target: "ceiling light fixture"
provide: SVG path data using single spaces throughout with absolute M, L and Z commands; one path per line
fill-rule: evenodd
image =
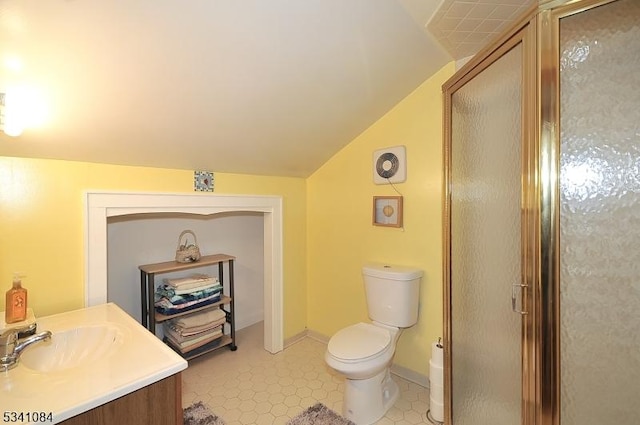
M 4 93 L 0 93 L 0 129 L 4 130 L 4 118 L 5 100 L 5 95 Z
M 19 113 L 18 102 L 14 93 L 9 92 L 5 93 L 0 93 L 0 129 L 9 136 L 16 137 L 23 133 L 24 127 L 24 121 L 21 113 Z

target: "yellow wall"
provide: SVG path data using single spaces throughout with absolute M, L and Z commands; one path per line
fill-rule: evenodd
M 442 69 L 326 163 L 307 179 L 308 328 L 328 337 L 347 325 L 368 320 L 361 271 L 362 264 L 372 261 L 412 266 L 425 270 L 420 298 L 421 309 L 418 324 L 402 333 L 394 363 L 427 376 L 431 342 L 442 335 L 442 261 L 441 246 L 442 222 L 441 207 L 442 185 L 442 109 L 441 85 L 455 72 L 453 62 Z M 403 196 L 404 206 L 404 229 L 372 226 L 372 197 L 378 195 L 397 195 L 390 185 L 374 185 L 372 174 L 373 150 L 405 144 L 407 155 L 407 181 L 394 185 Z
M 10 288 L 13 271 L 20 271 L 28 277 L 22 282 L 29 291 L 29 303 L 37 317 L 82 307 L 84 302 L 84 271 L 83 212 L 84 205 L 83 190 L 98 190 L 169 192 L 193 192 L 193 171 L 122 166 L 66 161 L 0 157 L 0 293 Z M 284 334 L 287 338 L 304 330 L 306 322 L 306 188 L 304 179 L 215 173 L 215 193 L 278 195 L 283 197 L 284 221 Z M 0 302 L 0 310 L 4 310 L 4 296 Z
M 416 266 L 425 271 L 421 293 L 420 322 L 401 336 L 395 361 L 400 365 L 427 376 L 430 343 L 442 333 L 441 254 L 441 208 L 442 140 L 441 85 L 454 71 L 453 62 L 442 69 L 336 155 L 307 179 L 216 173 L 216 193 L 282 195 L 284 206 L 284 333 L 286 339 L 308 328 L 329 337 L 344 326 L 368 319 L 360 268 L 368 260 Z M 174 192 L 193 192 L 193 171 L 110 165 L 64 161 L 0 157 L 0 289 L 7 290 L 11 283 L 12 272 L 21 271 L 29 277 L 23 283 L 29 290 L 30 307 L 40 316 L 82 307 L 84 298 L 83 191 L 91 190 Z M 374 227 L 371 223 L 372 196 L 377 195 L 396 195 L 392 187 L 374 185 L 372 181 L 372 155 L 374 150 L 404 144 L 407 150 L 408 181 L 395 185 L 404 197 L 404 229 Z

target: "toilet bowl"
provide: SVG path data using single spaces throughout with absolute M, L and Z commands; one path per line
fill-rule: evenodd
M 398 386 L 391 377 L 390 368 L 398 339 L 403 328 L 412 326 L 417 322 L 418 312 L 419 286 L 423 271 L 405 267 L 376 264 L 364 266 L 363 272 L 368 311 L 372 323 L 361 322 L 338 331 L 329 341 L 325 355 L 326 364 L 345 377 L 343 408 L 343 416 L 358 425 L 372 424 L 384 416 L 398 398 L 399 392 Z
M 391 378 L 389 369 L 395 350 L 395 346 L 401 330 L 374 323 L 358 323 L 341 330 L 332 337 L 325 353 L 325 361 L 333 369 L 345 376 L 345 382 L 343 406 L 343 415 L 357 425 L 370 424 L 380 419 L 395 402 L 399 394 L 398 386 Z
M 333 369 L 351 379 L 365 379 L 374 376 L 387 366 L 391 360 L 395 351 L 395 343 L 399 329 L 387 328 L 382 325 L 365 323 L 361 322 L 343 329 L 334 335 L 329 342 L 325 355 L 325 360 Z

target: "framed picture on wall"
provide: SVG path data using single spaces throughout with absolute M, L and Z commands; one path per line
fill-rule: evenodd
M 373 215 L 372 224 L 377 226 L 396 227 L 402 227 L 403 209 L 402 211 L 403 200 L 403 196 L 373 196 Z

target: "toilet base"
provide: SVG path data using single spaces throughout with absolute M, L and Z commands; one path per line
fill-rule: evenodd
M 368 425 L 374 423 L 384 416 L 397 400 L 399 396 L 399 389 L 397 384 L 392 379 L 388 368 L 371 378 L 365 379 L 346 379 L 345 386 L 343 406 L 343 415 L 357 425 Z

